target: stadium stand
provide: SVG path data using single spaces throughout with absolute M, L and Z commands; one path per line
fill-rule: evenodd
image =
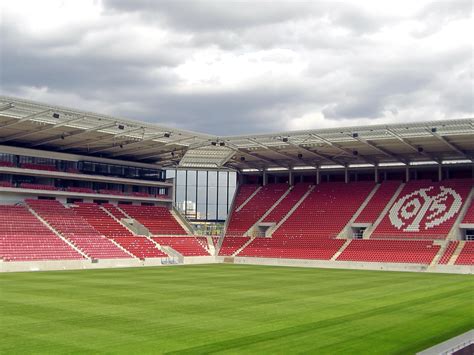
M 168 246 L 172 248 L 184 256 L 208 256 L 210 255 L 200 242 L 194 237 L 182 237 L 174 236 L 172 237 L 153 237 L 152 239 L 157 243 L 164 246 Z
M 241 236 L 245 234 L 278 200 L 288 189 L 288 184 L 268 184 L 260 189 L 242 208 L 233 210 L 230 216 L 230 220 L 227 228 L 226 235 Z M 248 193 L 253 190 L 249 188 L 244 190 L 244 196 L 239 198 L 239 201 L 246 200 L 245 196 L 250 196 Z
M 342 253 L 338 256 L 337 260 L 342 261 L 377 262 L 405 263 L 430 264 L 440 249 L 440 245 L 434 245 L 432 241 L 415 240 L 352 240 Z
M 286 216 L 293 206 L 303 197 L 310 187 L 312 185 L 305 183 L 297 183 L 291 190 L 269 214 L 264 218 L 263 222 L 275 222 L 277 223 L 282 220 L 282 218 Z
M 382 221 L 372 234 L 371 238 L 413 238 L 436 239 L 445 239 L 452 227 L 472 187 L 472 180 L 467 179 L 463 180 L 447 180 L 440 182 L 434 182 L 422 180 L 415 181 L 411 181 L 405 185 L 398 198 Z M 454 213 L 450 216 L 441 213 L 450 208 L 451 204 L 455 208 Z M 454 191 L 460 199 L 455 198 L 456 195 L 449 193 L 443 195 L 443 189 L 450 189 L 447 191 Z M 440 213 L 440 224 L 429 225 L 437 220 Z M 398 229 L 394 224 L 393 219 L 398 219 L 399 223 Z M 427 198 L 424 198 L 420 191 L 426 194 Z M 397 203 L 400 208 L 396 211 Z
M 303 259 L 310 259 L 329 260 L 342 246 L 346 241 L 342 239 L 318 238 L 311 236 L 275 236 L 271 238 L 256 238 L 238 254 L 238 256 L 276 258 Z
M 100 206 L 94 203 L 87 203 L 77 202 L 74 210 L 77 214 L 81 216 L 92 226 L 99 232 L 107 237 L 133 237 L 133 234 L 129 230 L 119 223 L 106 212 L 102 210 Z
M 462 223 L 469 224 L 474 224 L 474 200 L 469 201 L 470 205 L 466 212 L 466 213 L 463 219 Z
M 441 264 L 448 264 L 455 251 L 459 244 L 459 241 L 450 241 L 447 246 L 447 247 L 444 252 L 438 263 Z
M 401 183 L 400 181 L 383 181 L 379 187 L 366 206 L 357 217 L 354 222 L 357 223 L 374 223 L 380 215 L 395 193 L 399 187 Z
M 124 213 L 121 209 L 114 205 L 109 203 L 105 203 L 105 204 L 100 205 L 105 209 L 117 219 L 120 220 L 124 218 L 130 218 L 129 216 Z
M 67 208 L 58 201 L 50 200 L 35 200 L 29 199 L 25 202 L 52 227 L 88 256 L 95 259 L 128 258 L 131 257 L 104 236 L 103 236 L 82 217 L 75 212 L 72 208 Z
M 273 237 L 277 237 L 286 236 L 290 237 L 299 236 L 310 236 L 316 238 L 327 238 L 336 237 L 340 231 L 344 228 L 374 187 L 374 183 L 370 182 L 344 183 L 326 183 L 318 185 L 316 187 L 303 202 L 279 228 L 274 232 Z M 351 196 L 350 200 L 346 196 Z
M 15 167 L 15 164 L 13 162 L 7 161 L 0 161 L 0 167 Z
M 142 236 L 129 236 L 127 237 L 113 237 L 113 240 L 119 244 L 125 249 L 131 253 L 138 258 L 142 259 L 151 258 L 165 258 L 169 256 L 162 251 L 158 249 L 156 245 L 151 241 L 147 238 Z
M 54 186 L 50 185 L 37 184 L 27 183 L 22 183 L 18 186 L 21 188 L 27 189 L 44 190 L 55 191 L 60 190 Z
M 245 237 L 228 236 L 224 238 L 223 243 L 219 251 L 219 255 L 222 256 L 229 256 L 233 255 L 236 251 L 244 246 L 250 239 L 251 238 Z
M 56 167 L 52 165 L 42 164 L 25 163 L 21 163 L 23 164 L 20 164 L 20 167 L 24 169 L 40 170 L 47 171 L 59 171 Z
M 2 205 L 0 208 L 0 258 L 5 261 L 22 261 L 45 260 L 66 260 L 83 259 L 83 256 L 80 254 L 50 230 L 39 220 L 24 206 L 18 206 Z
M 454 264 L 457 265 L 474 265 L 474 241 L 466 241 Z
M 160 206 L 148 206 L 126 205 L 118 205 L 126 214 L 135 219 L 147 228 L 152 234 L 159 235 L 187 235 L 187 233 L 171 213 L 168 208 Z

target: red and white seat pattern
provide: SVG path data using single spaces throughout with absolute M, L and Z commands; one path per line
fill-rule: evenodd
M 50 200 L 26 200 L 27 204 L 34 210 L 56 230 L 83 252 L 90 257 L 95 259 L 116 258 L 130 258 L 131 256 L 119 248 L 111 241 L 102 235 L 83 218 L 79 215 L 71 208 L 67 208 L 58 201 Z
M 245 206 L 243 206 L 240 210 L 234 209 L 231 214 L 229 223 L 227 228 L 226 235 L 242 236 L 268 211 L 289 188 L 287 184 L 268 184 L 260 189 Z M 242 200 L 241 196 L 238 200 Z
M 66 260 L 83 259 L 83 256 L 75 250 L 50 230 L 27 209 L 23 206 L 0 205 L 0 258 L 5 261 L 24 261 L 47 260 Z
M 423 181 L 412 181 L 407 183 L 394 203 L 379 225 L 372 234 L 371 238 L 407 238 L 442 239 L 446 238 L 454 223 L 472 187 L 472 180 L 447 180 L 439 182 Z
M 395 193 L 399 187 L 401 183 L 400 181 L 383 181 L 377 190 L 368 203 L 365 207 L 357 217 L 354 222 L 357 223 L 374 223 L 380 215 Z
M 474 265 L 474 241 L 466 241 L 454 264 L 457 265 Z
M 161 235 L 187 235 L 187 233 L 171 213 L 167 207 L 159 206 L 149 206 L 127 205 L 124 204 L 119 206 L 126 214 L 135 219 L 147 228 L 152 234 Z
M 163 237 L 153 237 L 152 239 L 159 244 L 163 246 L 168 246 L 172 248 L 184 256 L 210 256 L 209 252 L 205 249 L 201 242 L 199 242 L 196 238 L 191 236 L 183 237 L 184 236 Z

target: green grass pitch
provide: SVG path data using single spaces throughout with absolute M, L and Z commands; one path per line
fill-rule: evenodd
M 28 273 L 8 273 L 0 275 L 0 353 L 136 353 L 225 353 L 286 354 L 296 352 L 338 354 L 405 354 L 414 353 L 471 329 L 474 325 L 474 278 L 469 275 L 385 272 L 215 264 L 207 265 Z

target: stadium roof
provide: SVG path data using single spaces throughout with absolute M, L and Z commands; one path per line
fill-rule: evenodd
M 474 161 L 474 122 L 473 118 L 397 124 L 334 128 L 239 136 L 216 136 L 158 125 L 34 102 L 16 98 L 0 96 L 0 145 L 10 145 L 125 160 L 152 163 L 165 167 L 202 168 L 267 169 L 277 169 L 386 164 L 399 163 L 434 162 L 439 163 L 446 160 L 459 160 Z

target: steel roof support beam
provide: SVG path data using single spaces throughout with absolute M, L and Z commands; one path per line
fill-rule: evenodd
M 195 137 L 186 137 L 188 138 L 184 138 L 170 142 L 163 143 L 155 142 L 160 144 L 150 146 L 138 147 L 131 150 L 121 150 L 117 152 L 107 156 L 109 157 L 115 157 L 127 155 L 135 152 L 146 151 L 152 149 L 157 149 L 168 146 L 173 145 L 180 145 L 180 141 L 181 142 L 188 140 L 197 138 Z M 133 142 L 136 143 L 143 143 L 143 142 L 148 140 L 152 140 L 151 138 L 149 139 L 138 142 Z M 163 135 L 159 136 L 163 138 Z M 156 137 L 152 139 L 156 139 L 158 137 Z M 186 148 L 183 149 L 187 149 L 187 145 Z
M 320 159 L 324 160 L 333 164 L 340 165 L 344 165 L 343 163 L 319 153 L 317 153 L 308 149 L 304 147 L 299 144 L 294 143 L 289 140 L 291 139 L 288 139 L 288 141 L 284 143 L 286 143 L 288 144 L 304 151 L 319 159 Z
M 260 146 L 265 149 L 276 153 L 286 158 L 288 158 L 291 160 L 299 163 L 303 161 L 304 162 L 307 164 L 312 165 L 314 164 L 306 162 L 303 160 L 293 156 L 290 154 L 282 152 L 272 147 L 268 147 L 254 139 L 250 138 L 248 140 Z
M 413 145 L 404 138 L 399 135 L 395 132 L 394 132 L 390 129 L 387 128 L 387 132 L 413 151 L 426 157 L 437 162 L 441 161 L 442 160 L 436 157 L 435 157 L 428 153 L 423 150 L 420 151 L 419 149 L 420 148 Z
M 130 141 L 122 143 L 123 146 L 128 146 L 128 147 L 141 144 L 144 142 L 149 141 L 160 138 L 164 138 L 164 134 L 160 134 L 158 135 L 154 135 L 148 138 L 143 138 L 139 141 Z M 115 146 L 113 146 L 97 149 L 93 151 L 91 152 L 93 153 L 104 152 L 108 150 L 115 149 L 117 148 L 116 144 Z M 122 152 L 122 151 L 123 150 L 119 151 Z
M 332 147 L 338 150 L 342 153 L 346 154 L 351 157 L 359 157 L 360 158 L 367 163 L 372 164 L 377 166 L 378 162 L 367 157 L 363 155 L 359 154 L 356 156 L 354 155 L 353 151 L 351 151 L 346 148 L 341 147 L 338 143 L 334 143 L 323 137 L 313 133 L 309 135 L 320 140 Z
M 4 128 L 8 128 L 13 126 L 30 120 L 34 118 L 42 115 L 52 111 L 53 110 L 49 109 L 47 110 L 46 110 L 35 113 L 29 115 L 19 119 L 14 122 L 11 122 L 0 126 L 0 129 Z
M 76 117 L 56 124 L 41 128 L 31 131 L 23 132 L 5 137 L 0 139 L 0 142 L 5 142 L 21 138 L 24 138 L 38 133 L 42 133 L 73 123 L 84 119 L 87 116 L 82 116 L 80 117 Z
M 432 132 L 434 131 L 431 129 L 426 130 L 433 136 L 450 148 L 452 150 L 456 152 L 466 159 L 468 159 L 472 160 L 474 158 L 473 157 L 467 154 L 455 145 L 447 140 L 446 138 L 440 135 L 436 132 Z
M 115 143 L 116 139 L 138 131 L 143 131 L 142 138 L 145 132 L 145 128 L 143 127 L 137 127 L 139 128 L 135 128 L 122 132 L 122 133 L 111 136 L 110 135 L 104 136 L 104 138 L 100 137 L 97 139 L 100 139 L 100 143 L 107 142 L 111 140 L 115 141 L 113 142 L 111 146 L 110 144 L 105 147 L 89 151 L 91 154 L 95 153 L 111 148 L 118 146 L 116 141 Z
M 69 138 L 74 136 L 75 137 L 89 133 L 95 131 L 112 127 L 116 125 L 116 122 L 112 123 L 108 123 L 101 126 L 94 127 L 83 130 L 79 130 L 63 134 L 43 140 L 31 145 L 31 147 L 34 147 L 50 143 L 55 141 L 62 140 Z M 58 149 L 58 150 L 62 150 L 67 149 L 68 146 L 63 146 L 59 148 Z M 84 144 L 84 142 L 78 142 L 80 143 L 79 144 Z M 73 142 L 74 146 L 79 143 L 74 143 Z
M 395 154 L 392 153 L 384 149 L 379 147 L 372 143 L 367 140 L 362 139 L 358 137 L 354 137 L 353 134 L 351 137 L 356 140 L 366 145 L 383 154 L 390 157 L 395 160 L 404 164 L 407 164 L 407 161 L 404 160 Z
M 119 137 L 135 131 L 143 129 L 140 126 L 139 128 L 135 128 L 118 134 L 111 133 L 107 133 L 101 136 L 97 137 L 88 140 L 75 143 L 72 143 L 65 146 L 60 147 L 60 150 L 62 150 L 70 148 L 75 146 L 78 144 L 86 145 L 90 143 L 97 143 L 101 141 L 102 140 L 107 140 L 114 139 L 117 137 Z M 113 125 L 111 125 L 107 127 L 101 128 L 92 129 L 92 132 L 97 131 L 101 130 L 99 129 L 104 129 L 113 127 L 118 124 L 116 123 Z
M 0 111 L 5 111 L 15 107 L 16 106 L 12 103 L 7 103 L 0 106 Z

